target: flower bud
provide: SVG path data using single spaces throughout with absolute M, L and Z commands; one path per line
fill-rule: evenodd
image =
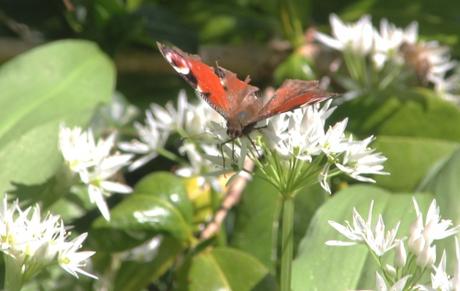
M 436 260 L 436 246 L 429 247 L 431 246 L 427 245 L 426 246 L 417 258 L 416 262 L 418 266 L 422 267 L 431 266 Z
M 422 235 L 417 237 L 415 236 L 411 236 L 408 241 L 409 250 L 417 256 L 419 256 L 423 250 L 426 244 L 425 240 Z
M 438 221 L 431 221 L 427 223 L 423 231 L 423 236 L 425 240 L 426 244 L 430 244 L 429 245 L 434 241 L 433 232 L 437 230 L 434 228 L 438 227 L 437 222 Z
M 412 236 L 418 236 L 423 229 L 423 220 L 421 216 L 419 215 L 417 215 L 417 217 L 415 221 L 410 225 L 409 231 L 409 235 Z
M 402 267 L 406 264 L 407 258 L 407 254 L 405 249 L 404 244 L 402 240 L 400 240 L 396 248 L 395 257 L 395 266 L 398 267 Z
M 395 277 L 396 277 L 397 273 L 397 272 L 394 266 L 387 264 L 385 266 L 385 270 L 390 274 Z

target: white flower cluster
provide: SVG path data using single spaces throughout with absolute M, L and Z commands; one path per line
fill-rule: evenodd
M 316 39 L 327 47 L 344 52 L 350 52 L 356 56 L 367 57 L 371 58 L 377 70 L 381 70 L 387 63 L 402 64 L 407 66 L 423 84 L 432 83 L 436 91 L 440 93 L 443 98 L 452 101 L 460 102 L 460 97 L 453 94 L 459 89 L 458 82 L 460 75 L 456 74 L 449 76 L 451 71 L 457 66 L 457 62 L 452 60 L 450 55 L 449 48 L 441 45 L 436 41 L 421 41 L 418 37 L 418 26 L 416 22 L 412 23 L 404 29 L 397 27 L 385 19 L 381 19 L 379 31 L 373 27 L 370 16 L 366 15 L 354 23 L 345 23 L 336 15 L 332 14 L 330 17 L 330 22 L 332 33 L 332 37 L 319 32 L 316 33 Z M 388 76 L 381 81 L 384 82 L 397 76 Z
M 115 141 L 114 133 L 105 139 L 101 139 L 96 143 L 93 134 L 91 130 L 85 131 L 78 127 L 72 128 L 61 126 L 59 134 L 59 146 L 63 156 L 71 171 L 78 174 L 82 182 L 87 185 L 89 197 L 91 202 L 96 204 L 101 213 L 106 220 L 110 220 L 110 212 L 103 197 L 108 196 L 113 192 L 120 193 L 129 193 L 133 191 L 128 185 L 108 180 L 116 173 L 130 162 L 132 155 L 128 154 L 112 153 Z
M 177 133 L 184 140 L 178 151 L 189 159 L 189 166 L 183 166 L 177 170 L 177 173 L 184 176 L 196 175 L 202 173 L 211 168 L 211 164 L 209 160 L 205 158 L 206 155 L 215 156 L 219 154 L 217 147 L 206 135 L 206 129 L 210 122 L 223 122 L 223 118 L 207 104 L 203 100 L 196 104 L 188 102 L 185 91 L 180 91 L 176 108 L 172 102 L 168 102 L 164 107 L 153 103 L 146 112 L 145 126 L 139 123 L 134 124 L 140 140 L 119 143 L 119 148 L 127 152 L 141 156 L 129 166 L 129 170 L 134 170 L 144 165 L 149 161 L 157 157 L 160 151 L 164 150 L 164 147 L 169 137 L 173 133 Z M 195 142 L 199 140 L 199 145 Z
M 17 200 L 9 205 L 5 194 L 0 210 L 0 249 L 7 257 L 7 268 L 13 268 L 8 271 L 16 269 L 20 271 L 22 280 L 26 281 L 34 276 L 46 267 L 56 263 L 66 271 L 76 277 L 80 274 L 97 279 L 95 276 L 81 269 L 86 265 L 85 261 L 95 253 L 92 251 L 79 251 L 83 242 L 87 238 L 87 233 L 82 234 L 69 242 L 69 234 L 65 229 L 64 223 L 59 216 L 49 214 L 43 219 L 38 205 L 22 210 L 19 206 Z
M 367 182 L 374 182 L 374 180 L 365 176 L 371 174 L 387 174 L 383 169 L 383 162 L 387 159 L 369 147 L 373 137 L 360 141 L 345 133 L 347 120 L 338 123 L 326 130 L 325 125 L 327 119 L 335 109 L 330 107 L 331 101 L 326 102 L 322 107 L 318 104 L 308 106 L 272 117 L 263 124 L 255 125 L 262 130 L 253 130 L 250 136 L 222 144 L 230 140 L 227 131 L 225 119 L 203 101 L 195 105 L 187 101 L 185 93 L 180 92 L 177 108 L 170 102 L 164 108 L 157 105 L 152 105 L 150 110 L 146 112 L 146 126 L 136 124 L 139 140 L 119 144 L 120 149 L 133 153 L 143 155 L 131 165 L 130 169 L 135 169 L 158 155 L 159 151 L 164 150 L 165 143 L 171 133 L 177 133 L 182 137 L 183 142 L 179 149 L 180 154 L 187 156 L 189 165 L 180 167 L 176 172 L 180 175 L 187 176 L 198 175 L 211 172 L 223 167 L 225 171 L 236 165 L 239 169 L 243 169 L 243 165 L 246 158 L 259 159 L 263 154 L 261 142 L 265 142 L 283 158 L 294 157 L 308 163 L 312 163 L 314 158 L 327 157 L 321 164 L 323 167 L 320 182 L 324 189 L 330 193 L 328 179 L 342 172 L 356 180 Z
M 374 151 L 369 145 L 373 141 L 373 137 L 369 137 L 364 140 L 354 140 L 352 136 L 347 136 L 345 132 L 347 124 L 347 119 L 337 123 L 326 130 L 325 125 L 327 119 L 337 107 L 330 107 L 331 101 L 327 101 L 322 107 L 318 104 L 308 106 L 276 116 L 270 119 L 268 123 L 268 127 L 264 132 L 268 141 L 271 145 L 281 156 L 288 157 L 293 155 L 297 158 L 311 163 L 315 158 L 324 154 L 327 158 L 327 162 L 325 163 L 321 172 L 321 185 L 327 192 L 331 192 L 327 181 L 330 176 L 336 174 L 337 170 L 359 181 L 368 182 L 375 182 L 374 180 L 363 175 L 374 174 L 389 174 L 383 171 L 383 163 L 386 159 L 383 155 Z M 336 171 L 330 170 L 333 165 L 336 167 Z
M 437 267 L 435 266 L 436 258 L 436 247 L 433 242 L 455 235 L 459 231 L 460 226 L 452 227 L 452 220 L 440 218 L 440 211 L 434 199 L 429 207 L 424 223 L 423 216 L 417 202 L 413 197 L 413 202 L 416 213 L 416 219 L 411 225 L 407 242 L 408 254 L 404 245 L 405 238 L 400 239 L 396 238 L 399 226 L 399 221 L 394 228 L 386 232 L 383 219 L 380 214 L 373 230 L 372 225 L 372 216 L 374 201 L 371 202 L 367 220 L 363 219 L 356 209 L 353 209 L 353 223 L 346 221 L 344 226 L 334 221 L 328 221 L 332 227 L 349 240 L 344 241 L 330 240 L 325 243 L 330 246 L 349 246 L 357 244 L 365 244 L 374 255 L 381 257 L 391 250 L 395 248 L 394 265 L 379 266 L 384 276 L 377 273 L 376 282 L 377 290 L 420 290 L 459 290 L 460 284 L 459 275 L 460 270 L 459 245 L 456 239 L 457 267 L 455 276 L 451 277 L 446 272 L 446 258 L 445 251 Z M 416 284 L 426 270 L 432 270 L 431 281 L 431 286 Z M 406 287 L 409 277 L 412 285 Z M 390 277 L 392 282 L 386 282 Z M 392 286 L 387 288 L 387 283 Z

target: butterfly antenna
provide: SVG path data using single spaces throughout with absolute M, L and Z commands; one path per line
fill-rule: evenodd
M 224 170 L 225 168 L 225 159 L 224 154 L 223 147 L 226 142 L 222 143 L 219 146 L 222 159 L 222 166 Z

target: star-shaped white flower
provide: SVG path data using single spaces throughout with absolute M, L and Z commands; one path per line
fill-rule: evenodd
M 111 193 L 116 193 L 127 194 L 132 192 L 132 188 L 124 184 L 108 180 L 115 174 L 115 173 L 128 164 L 132 157 L 131 155 L 116 155 L 107 157 L 97 165 L 81 177 L 83 182 L 88 185 L 88 190 L 90 201 L 96 205 L 105 219 L 110 221 L 110 214 L 106 203 L 104 197 L 110 196 Z
M 271 118 L 268 122 L 267 128 L 263 130 L 266 139 L 271 147 L 275 149 L 282 157 L 288 157 L 292 155 L 301 160 L 311 162 L 312 158 L 320 154 L 322 149 L 321 145 L 321 141 L 325 139 L 325 134 L 324 127 L 326 120 L 332 113 L 336 107 L 330 108 L 331 99 L 322 106 L 318 103 L 297 109 L 292 112 L 287 112 Z
M 95 253 L 93 252 L 77 252 L 87 235 L 85 232 L 72 242 L 67 241 L 68 234 L 65 229 L 64 223 L 60 217 L 56 215 L 48 214 L 43 219 L 38 204 L 23 210 L 19 206 L 18 200 L 9 205 L 5 194 L 1 208 L 0 221 L 0 240 L 1 250 L 8 258 L 9 262 L 16 265 L 15 270 L 20 270 L 21 274 L 17 274 L 26 281 L 35 276 L 44 269 L 49 266 L 58 263 L 65 270 L 75 275 L 75 271 L 95 279 L 95 276 L 81 269 L 87 259 Z
M 330 240 L 326 242 L 327 245 L 334 246 L 349 246 L 364 242 L 366 233 L 370 230 L 371 225 L 372 221 L 372 215 L 374 202 L 372 200 L 369 208 L 367 221 L 362 218 L 362 217 L 356 209 L 357 208 L 353 208 L 353 221 L 351 225 L 348 221 L 345 221 L 345 225 L 340 224 L 334 221 L 330 220 L 328 222 L 333 228 L 348 239 L 351 241 L 344 241 Z
M 92 251 L 77 251 L 80 249 L 83 242 L 87 238 L 87 233 L 83 233 L 70 242 L 65 242 L 61 250 L 59 251 L 58 260 L 59 265 L 66 271 L 74 276 L 78 278 L 78 273 L 92 278 L 97 279 L 97 277 L 83 270 L 82 267 L 86 267 L 86 262 L 88 258 L 96 253 Z
M 163 107 L 157 104 L 152 104 L 150 109 L 154 118 L 156 126 L 162 130 L 170 131 L 174 131 L 178 129 L 183 128 L 184 124 L 184 120 L 186 111 L 189 105 L 185 91 L 181 90 L 178 96 L 177 109 L 172 102 L 169 102 Z
M 115 141 L 115 133 L 104 139 L 100 138 L 96 145 L 91 131 L 84 132 L 79 128 L 69 129 L 61 125 L 60 136 L 60 147 L 64 157 L 69 165 L 69 169 L 78 174 L 82 182 L 88 186 L 88 193 L 91 202 L 96 204 L 104 218 L 108 220 L 110 217 L 109 211 L 103 196 L 109 196 L 111 192 L 122 193 L 129 193 L 133 190 L 129 186 L 109 180 L 123 167 L 127 166 L 132 158 L 132 154 L 123 154 L 117 153 L 111 154 Z M 82 162 L 75 162 L 75 160 L 66 160 L 71 158 L 78 159 L 78 154 L 82 152 Z M 72 167 L 71 164 L 78 164 L 78 167 Z M 82 151 L 79 146 L 84 150 Z
M 366 244 L 370 250 L 378 256 L 383 256 L 388 251 L 395 247 L 398 243 L 396 237 L 399 226 L 399 221 L 394 228 L 385 233 L 385 225 L 381 214 L 378 218 L 374 229 L 372 229 L 372 216 L 374 201 L 372 201 L 370 206 L 367 220 L 365 221 L 356 209 L 355 207 L 353 210 L 353 222 L 352 226 L 348 221 L 345 221 L 345 226 L 333 221 L 329 221 L 329 224 L 341 234 L 346 237 L 349 241 L 343 241 L 331 240 L 326 242 L 327 245 L 334 246 L 349 246 L 357 244 Z
M 375 174 L 382 175 L 386 175 L 390 174 L 384 171 L 383 163 L 387 160 L 381 153 L 376 153 L 374 149 L 370 148 L 369 144 L 375 139 L 371 136 L 361 141 L 357 141 L 350 137 L 347 144 L 344 155 L 342 160 L 337 162 L 336 165 L 340 170 L 354 179 L 364 182 L 375 182 L 375 180 L 371 178 L 363 176 L 364 175 Z
M 85 131 L 78 127 L 70 128 L 61 125 L 59 132 L 59 147 L 64 158 L 70 169 L 74 172 L 79 172 L 89 167 L 93 166 L 95 162 L 94 158 L 97 146 L 93 134 L 91 130 Z
M 138 133 L 139 140 L 133 140 L 130 142 L 119 142 L 118 147 L 123 151 L 142 156 L 137 159 L 131 164 L 129 165 L 128 170 L 132 171 L 144 165 L 151 160 L 158 156 L 158 150 L 164 147 L 169 135 L 169 131 L 160 129 L 157 122 L 154 118 L 151 111 L 146 111 L 145 126 L 139 123 L 135 123 L 134 126 Z
M 410 229 L 410 233 L 408 242 L 413 251 L 416 250 L 415 245 L 418 239 L 422 238 L 426 245 L 431 245 L 432 241 L 443 239 L 447 237 L 451 236 L 455 234 L 460 230 L 460 226 L 451 227 L 453 222 L 449 219 L 442 219 L 440 215 L 440 210 L 434 198 L 428 209 L 424 223 L 423 216 L 421 212 L 420 208 L 415 198 L 413 198 L 413 202 L 414 208 L 416 212 L 416 220 L 412 224 Z
M 344 23 L 336 14 L 331 14 L 330 19 L 330 23 L 333 37 L 317 32 L 315 36 L 318 41 L 331 48 L 341 51 L 350 50 L 353 52 L 364 56 L 371 52 L 373 48 L 373 42 L 375 30 L 372 25 L 370 16 L 366 15 L 354 23 Z
M 402 61 L 399 57 L 399 50 L 402 44 L 405 43 L 411 44 L 415 43 L 418 37 L 418 26 L 417 22 L 412 22 L 406 29 L 402 29 L 397 27 L 386 19 L 382 19 L 380 23 L 380 31 L 374 34 L 374 51 L 372 55 L 372 58 L 374 62 L 379 69 L 383 67 L 384 63 L 389 59 L 392 59 L 398 62 L 398 63 Z

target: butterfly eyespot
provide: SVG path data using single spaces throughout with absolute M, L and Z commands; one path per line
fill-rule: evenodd
M 187 66 L 179 67 L 181 66 L 174 66 L 173 64 L 174 69 L 179 73 L 183 75 L 189 75 L 190 71 L 190 68 Z
M 173 53 L 167 53 L 166 56 L 165 56 L 168 61 L 177 72 L 183 75 L 188 75 L 190 72 L 190 66 L 187 61 L 180 56 Z

